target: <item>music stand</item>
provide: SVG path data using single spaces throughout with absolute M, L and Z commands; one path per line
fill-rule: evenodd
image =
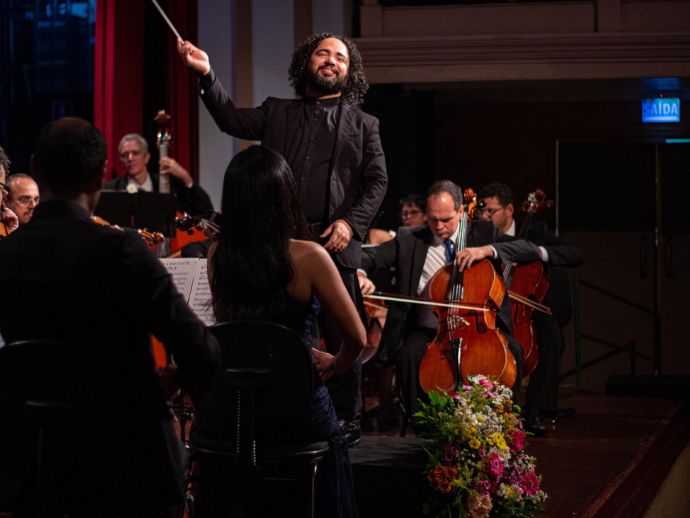
M 176 199 L 174 194 L 146 192 L 141 191 L 134 193 L 122 191 L 113 191 L 103 190 L 95 214 L 115 225 L 148 230 L 152 232 L 161 232 L 167 237 L 174 237 L 176 232 L 175 218 L 177 207 Z

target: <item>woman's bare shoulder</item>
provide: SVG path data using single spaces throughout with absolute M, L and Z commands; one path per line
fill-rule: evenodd
M 325 261 L 329 261 L 330 257 L 327 251 L 320 244 L 310 241 L 294 239 L 290 241 L 290 252 L 294 263 L 299 264 L 305 267 L 313 266 L 317 266 Z

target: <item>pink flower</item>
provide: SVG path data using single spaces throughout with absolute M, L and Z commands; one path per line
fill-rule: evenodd
M 494 388 L 494 384 L 492 382 L 485 378 L 481 378 L 479 381 L 479 383 L 487 388 L 488 390 L 492 390 Z
M 504 465 L 503 461 L 499 455 L 495 452 L 491 452 L 488 458 L 488 472 L 491 478 L 497 480 L 503 475 L 504 469 Z
M 480 480 L 475 484 L 475 488 L 480 494 L 484 494 L 488 495 L 491 489 L 491 483 L 487 480 Z
M 534 495 L 538 491 L 539 487 L 539 480 L 537 476 L 533 471 L 529 471 L 524 474 L 520 481 L 520 488 L 528 495 Z
M 449 444 L 444 444 L 444 455 L 446 463 L 451 463 L 457 460 L 459 455 L 458 449 L 454 447 Z
M 517 429 L 512 432 L 512 439 L 513 451 L 520 451 L 524 448 L 524 444 L 526 439 L 526 433 L 521 430 Z

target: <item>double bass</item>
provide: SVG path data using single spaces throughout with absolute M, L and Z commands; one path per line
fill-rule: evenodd
M 469 375 L 480 374 L 494 377 L 507 386 L 512 386 L 516 378 L 516 364 L 504 335 L 496 327 L 496 313 L 499 309 L 505 294 L 503 279 L 488 260 L 483 259 L 460 273 L 456 256 L 453 260 L 438 271 L 428 282 L 430 299 L 445 301 L 451 308 L 444 305 L 435 307 L 434 311 L 438 318 L 438 327 L 436 336 L 428 346 L 420 366 L 419 382 L 426 394 L 437 389 L 453 395 L 459 382 L 467 383 Z M 465 249 L 469 227 L 468 211 L 463 211 L 455 250 Z M 466 193 L 466 198 L 472 197 L 473 193 Z
M 158 257 L 170 257 L 179 256 L 179 251 L 188 244 L 206 239 L 205 234 L 193 225 L 184 226 L 192 217 L 187 214 L 179 211 L 176 215 L 176 224 L 178 229 L 174 237 L 167 238 L 159 245 L 158 252 Z M 157 132 L 157 146 L 159 150 L 159 157 L 170 157 L 169 147 L 172 137 L 170 130 L 170 116 L 163 110 L 159 110 L 154 119 L 158 127 Z M 158 192 L 167 194 L 171 193 L 170 179 L 169 174 L 159 174 L 159 181 Z

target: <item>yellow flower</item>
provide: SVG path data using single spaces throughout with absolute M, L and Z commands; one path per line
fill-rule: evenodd
M 493 433 L 492 436 L 493 442 L 496 446 L 498 448 L 501 450 L 507 450 L 508 448 L 505 439 L 503 435 L 499 433 Z
M 479 449 L 481 445 L 481 443 L 478 439 L 474 438 L 473 438 L 468 443 L 471 448 L 475 449 Z

